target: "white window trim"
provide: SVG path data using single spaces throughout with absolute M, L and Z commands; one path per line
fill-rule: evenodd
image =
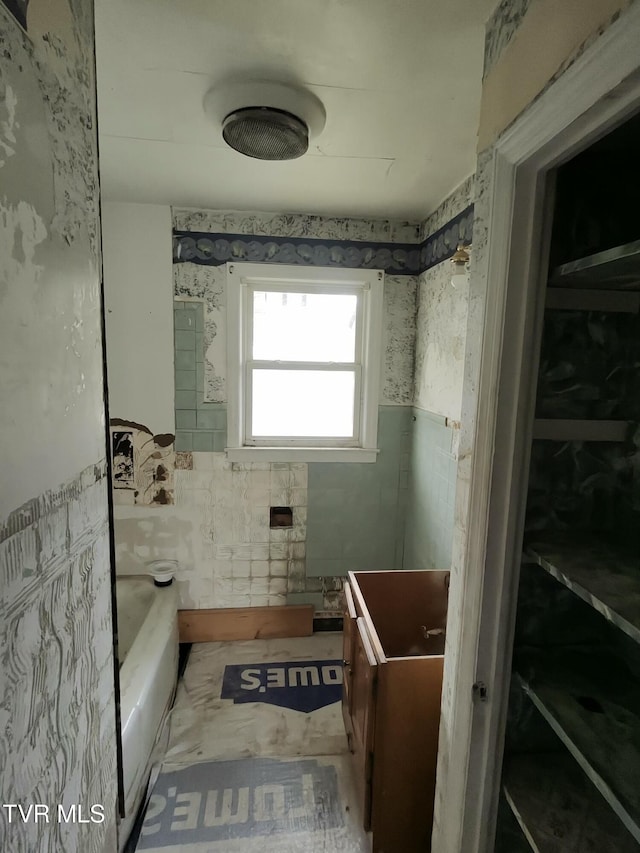
M 368 270 L 267 264 L 227 263 L 226 268 L 227 333 L 228 445 L 226 451 L 229 461 L 324 461 L 375 462 L 377 455 L 377 428 L 382 356 L 382 319 L 384 272 L 377 270 Z M 356 441 L 338 439 L 329 446 L 310 441 L 308 446 L 287 446 L 281 442 L 277 446 L 247 445 L 244 437 L 246 378 L 245 344 L 247 333 L 247 311 L 243 309 L 248 284 L 273 290 L 284 285 L 290 291 L 298 286 L 304 293 L 314 288 L 322 292 L 358 292 L 362 297 L 361 361 L 363 377 L 359 410 L 354 414 L 360 433 Z

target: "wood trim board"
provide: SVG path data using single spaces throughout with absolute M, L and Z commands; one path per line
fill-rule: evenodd
M 313 635 L 313 605 L 287 605 L 277 606 L 190 610 L 178 610 L 179 638 L 181 643 L 192 643 L 284 638 L 309 636 Z

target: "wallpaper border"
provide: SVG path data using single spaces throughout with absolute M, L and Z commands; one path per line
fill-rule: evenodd
M 173 262 L 220 266 L 230 261 L 274 263 L 308 266 L 325 266 L 358 269 L 381 269 L 391 275 L 418 275 L 452 256 L 459 242 L 468 243 L 472 241 L 473 219 L 473 205 L 469 205 L 421 243 L 383 243 L 291 237 L 283 237 L 190 231 L 173 229 Z

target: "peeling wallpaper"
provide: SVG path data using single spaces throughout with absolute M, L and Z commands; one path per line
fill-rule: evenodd
M 501 0 L 486 26 L 484 70 L 484 77 L 498 60 L 502 52 L 518 29 L 527 11 L 532 0 Z
M 352 218 L 336 218 L 311 215 L 229 211 L 174 209 L 174 228 L 183 231 L 191 231 L 298 238 L 307 237 L 318 239 L 349 240 L 365 242 L 383 242 L 411 243 L 417 241 L 419 226 L 416 222 L 389 220 L 371 220 Z
M 175 459 L 173 434 L 152 435 L 148 428 L 132 422 L 115 419 L 111 419 L 110 429 L 112 461 L 112 483 L 114 504 L 129 505 L 171 505 L 174 501 L 174 469 Z
M 204 378 L 205 402 L 226 402 L 226 301 L 225 296 L 226 268 L 222 266 L 206 266 L 189 263 L 174 264 L 175 299 L 195 299 L 204 301 Z M 413 396 L 413 343 L 415 335 L 415 314 L 416 280 L 414 276 L 387 275 L 385 279 L 384 296 L 384 373 L 380 404 L 410 404 Z M 318 217 L 278 217 L 265 215 L 267 224 L 275 220 L 280 231 L 286 222 L 297 233 L 305 228 L 329 229 L 330 225 L 336 230 L 336 222 L 350 222 L 350 220 L 322 220 Z M 191 225 L 194 216 L 200 229 L 208 224 L 220 226 L 215 212 L 190 213 L 186 218 L 178 211 L 174 223 Z M 245 220 L 231 220 L 230 225 L 237 228 L 246 221 L 256 228 L 265 229 L 265 221 L 256 214 Z M 360 231 L 353 226 L 351 230 L 359 233 L 367 224 L 355 219 Z M 350 230 L 350 225 L 343 225 L 339 235 Z
M 405 568 L 450 569 L 457 468 L 457 457 L 461 412 L 468 305 L 468 290 L 453 289 L 451 282 L 451 264 L 447 259 L 418 276 L 412 442 L 410 459 L 403 564 Z M 462 211 L 474 203 L 475 177 L 471 176 L 449 195 L 423 225 L 424 235 L 437 233 Z M 474 232 L 472 256 L 475 251 L 475 236 Z
M 162 557 L 179 560 L 178 579 L 181 607 L 191 608 L 270 605 L 309 600 L 320 610 L 340 608 L 341 577 L 307 576 L 306 563 L 308 472 L 307 464 L 230 464 L 222 452 L 200 452 L 202 442 L 217 441 L 216 425 L 226 418 L 226 267 L 187 263 L 174 263 L 176 415 L 177 426 L 173 502 L 167 507 L 139 506 L 132 472 L 128 488 L 115 489 L 116 537 L 118 572 L 145 572 L 148 561 Z M 281 215 L 177 211 L 174 215 L 174 227 L 274 236 L 319 236 L 338 239 L 418 239 L 418 227 L 413 224 Z M 387 276 L 384 286 L 384 369 L 380 405 L 390 407 L 411 405 L 413 398 L 416 280 L 414 276 Z M 295 526 L 290 530 L 268 528 L 268 511 L 271 505 L 292 506 Z M 396 474 L 385 474 L 397 490 L 400 479 L 400 458 L 398 454 Z
M 102 371 L 98 197 L 93 66 L 93 4 L 87 0 L 30 0 L 28 12 L 28 37 L 0 5 L 0 400 L 0 454 L 4 487 L 0 496 L 0 622 L 3 678 L 0 683 L 0 768 L 3 802 L 20 803 L 105 805 L 104 823 L 7 822 L 5 809 L 0 815 L 0 848 L 15 853 L 55 853 L 78 850 L 94 853 L 116 850 L 116 744 Z
M 423 410 L 456 421 L 460 421 L 468 302 L 468 292 L 454 289 L 451 283 L 451 263 L 443 261 L 420 275 L 418 279 L 415 357 L 414 405 Z M 434 233 L 474 201 L 475 181 L 473 175 L 453 192 L 429 218 L 424 227 L 427 233 Z M 475 244 L 472 250 L 472 258 L 475 251 Z

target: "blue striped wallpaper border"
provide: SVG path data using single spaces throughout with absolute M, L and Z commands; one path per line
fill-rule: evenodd
M 472 204 L 419 244 L 403 243 L 371 243 L 355 241 L 327 240 L 311 238 L 278 237 L 173 230 L 173 263 L 189 262 L 203 265 L 222 265 L 230 261 L 241 262 L 276 263 L 306 266 L 320 266 L 384 270 L 388 275 L 418 275 L 452 256 L 459 242 L 470 243 L 472 239 L 473 218 Z

